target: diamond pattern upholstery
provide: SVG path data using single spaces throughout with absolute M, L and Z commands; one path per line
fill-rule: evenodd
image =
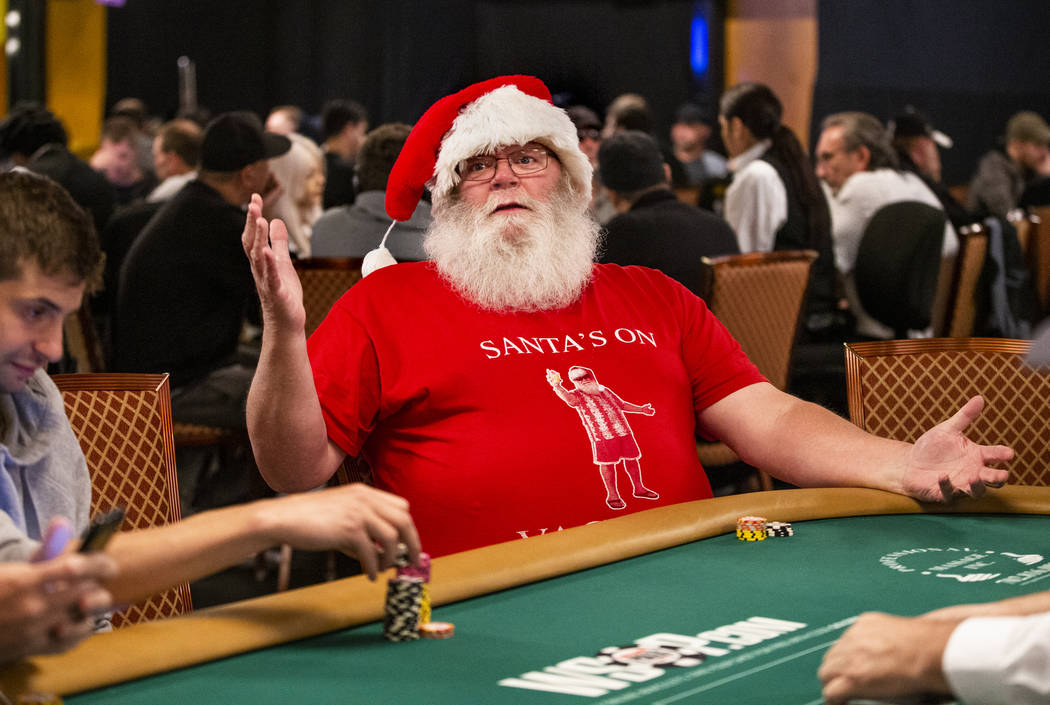
M 296 261 L 294 264 L 302 285 L 304 306 L 306 314 L 306 335 L 309 336 L 323 320 L 334 303 L 354 284 L 362 278 L 361 270 L 362 258 L 311 258 Z
M 140 374 L 67 374 L 52 377 L 63 396 L 66 412 L 87 461 L 93 485 L 91 512 L 93 516 L 119 506 L 126 506 L 127 512 L 122 530 L 140 529 L 176 522 L 181 519 L 172 429 L 168 376 Z M 114 615 L 113 624 L 117 626 L 181 614 L 193 610 L 188 583 L 165 591 Z
M 949 418 L 971 397 L 980 393 L 986 402 L 984 411 L 965 434 L 977 443 L 1011 445 L 1016 457 L 1008 464 L 1013 484 L 1050 485 L 1050 428 L 1050 369 L 1032 370 L 1022 361 L 1030 341 L 980 338 L 944 338 L 853 343 L 846 344 L 847 387 L 851 422 L 875 435 L 911 442 L 934 425 Z
M 988 246 L 988 232 L 983 226 L 977 224 L 960 229 L 959 233 L 960 245 L 951 282 L 951 287 L 948 295 L 947 328 L 945 332 L 948 337 L 969 337 L 973 335 L 977 312 L 976 293 Z
M 771 383 L 781 389 L 786 389 L 791 358 L 812 265 L 818 254 L 813 250 L 802 250 L 743 254 L 703 259 L 709 270 L 708 305 L 739 343 L 746 354 Z M 700 442 L 697 447 L 701 462 L 706 468 L 728 464 L 740 460 L 725 444 Z M 771 479 L 764 473 L 759 474 L 762 489 L 772 489 Z

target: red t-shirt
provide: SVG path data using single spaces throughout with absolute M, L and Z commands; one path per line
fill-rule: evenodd
M 695 445 L 697 412 L 740 388 L 765 380 L 701 300 L 667 276 L 646 268 L 596 264 L 593 280 L 577 302 L 562 310 L 531 313 L 500 313 L 482 310 L 454 292 L 429 263 L 406 263 L 378 270 L 342 296 L 307 344 L 329 437 L 351 456 L 362 453 L 372 466 L 377 486 L 407 498 L 426 551 L 439 555 L 567 528 L 632 512 L 711 496 L 711 489 L 698 460 Z M 557 394 L 547 379 L 547 369 L 559 373 L 564 392 L 576 391 L 567 371 L 575 365 L 588 368 L 600 386 L 634 407 L 652 406 L 655 414 L 622 413 L 638 446 L 643 484 L 660 495 L 658 500 L 635 498 L 622 459 L 615 465 L 619 490 L 627 508 L 610 509 L 585 418 Z

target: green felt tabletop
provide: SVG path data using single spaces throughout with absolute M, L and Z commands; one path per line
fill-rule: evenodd
M 861 612 L 874 610 L 913 615 L 947 605 L 1004 598 L 1050 588 L 1050 516 L 906 515 L 829 519 L 794 523 L 795 536 L 748 543 L 723 535 L 441 607 L 433 619 L 455 623 L 454 639 L 403 643 L 386 643 L 378 622 L 66 698 L 66 703 L 341 703 L 650 703 L 815 705 L 821 702 L 816 670 L 826 649 Z

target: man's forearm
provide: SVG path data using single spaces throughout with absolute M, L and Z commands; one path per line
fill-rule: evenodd
M 117 533 L 105 552 L 116 561 L 118 568 L 116 576 L 106 583 L 116 603 L 133 603 L 177 584 L 195 580 L 241 562 L 276 543 L 267 534 L 261 511 L 264 501 L 215 510 L 195 515 L 175 524 L 145 530 Z
M 784 411 L 772 429 L 768 442 L 759 446 L 765 454 L 759 466 L 776 475 L 779 479 L 801 486 L 854 486 L 902 492 L 903 486 L 900 481 L 901 462 L 907 450 L 907 444 L 877 437 L 862 431 L 850 422 L 815 404 L 795 399 Z
M 305 337 L 301 334 L 280 340 L 280 333 L 268 337 L 264 334 L 263 348 L 247 400 L 247 424 L 256 461 L 262 475 L 273 488 L 281 492 L 304 491 L 323 484 L 336 469 L 328 461 L 328 438 L 306 350 Z
M 757 384 L 743 389 L 712 406 L 702 416 L 710 431 L 730 445 L 745 462 L 762 469 L 784 481 L 801 486 L 859 486 L 901 492 L 902 460 L 908 448 L 907 444 L 875 437 L 823 408 L 788 395 L 767 384 Z M 749 423 L 739 423 L 741 418 L 747 418 Z

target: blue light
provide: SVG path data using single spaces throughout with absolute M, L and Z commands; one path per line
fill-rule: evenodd
M 691 42 L 690 61 L 693 72 L 698 78 L 703 76 L 708 67 L 709 57 L 708 25 L 706 17 L 698 12 L 694 17 L 691 24 Z

